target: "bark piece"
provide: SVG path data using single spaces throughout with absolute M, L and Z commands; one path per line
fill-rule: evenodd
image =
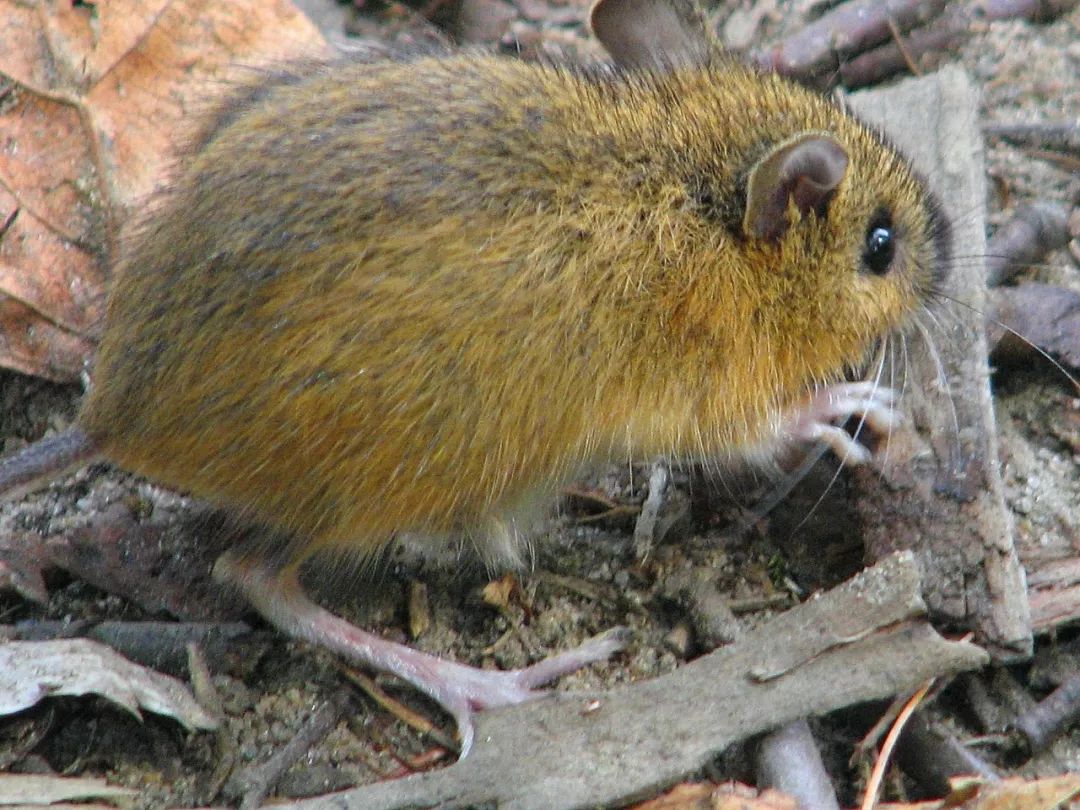
M 954 625 L 970 627 L 995 656 L 1005 659 L 1030 656 L 1032 636 L 1024 576 L 1013 542 L 1012 518 L 1006 507 L 1000 475 L 982 314 L 986 295 L 983 266 L 962 260 L 951 265 L 942 292 L 965 305 L 931 303 L 943 310 L 938 317 L 923 317 L 924 335 L 908 337 L 906 378 L 892 383 L 905 392 L 902 404 L 910 428 L 894 433 L 880 471 L 856 470 L 857 503 L 869 559 L 878 559 L 897 549 L 914 549 L 926 579 L 925 593 L 932 614 Z M 979 257 L 985 253 L 984 202 L 986 196 L 983 148 L 977 121 L 978 94 L 963 71 L 949 66 L 935 75 L 850 99 L 857 112 L 872 122 L 880 122 L 924 175 L 952 217 L 954 255 Z
M 1075 621 L 1080 615 L 1080 556 L 1042 563 L 1038 565 L 1037 569 L 1031 572 L 1029 583 L 1031 590 L 1030 599 L 1033 627 L 1040 632 L 1051 631 L 1064 624 Z

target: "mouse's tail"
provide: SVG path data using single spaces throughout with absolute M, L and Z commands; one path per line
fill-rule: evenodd
M 11 456 L 0 460 L 0 500 L 13 500 L 37 489 L 67 472 L 77 469 L 99 458 L 100 452 L 96 445 L 84 431 L 77 427 L 72 427 L 59 434 L 39 440 Z

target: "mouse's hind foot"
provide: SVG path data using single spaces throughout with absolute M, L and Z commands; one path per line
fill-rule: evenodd
M 238 585 L 255 608 L 277 628 L 293 636 L 327 648 L 352 663 L 399 677 L 434 700 L 456 719 L 461 740 L 461 755 L 465 756 L 471 748 L 475 735 L 473 717 L 476 711 L 526 702 L 546 694 L 538 687 L 591 663 L 603 661 L 623 647 L 626 633 L 620 629 L 610 631 L 587 641 L 579 647 L 559 653 L 520 670 L 485 670 L 446 660 L 382 638 L 359 628 L 320 607 L 305 594 L 293 569 L 278 570 L 251 559 L 224 555 L 215 567 L 215 575 Z

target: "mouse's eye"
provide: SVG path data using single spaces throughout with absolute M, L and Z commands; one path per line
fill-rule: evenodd
M 873 218 L 866 233 L 864 249 L 862 259 L 864 267 L 870 272 L 876 275 L 883 275 L 888 272 L 895 254 L 895 236 L 891 219 L 884 211 Z

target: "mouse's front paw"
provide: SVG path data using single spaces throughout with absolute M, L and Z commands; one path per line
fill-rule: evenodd
M 864 427 L 886 436 L 901 423 L 901 417 L 894 407 L 897 395 L 894 390 L 872 382 L 853 382 L 836 384 L 821 388 L 788 417 L 783 431 L 796 440 L 811 443 L 824 442 L 843 463 L 858 464 L 867 462 L 871 455 L 869 449 L 856 440 Z M 837 424 L 853 418 L 859 419 L 854 436 Z

